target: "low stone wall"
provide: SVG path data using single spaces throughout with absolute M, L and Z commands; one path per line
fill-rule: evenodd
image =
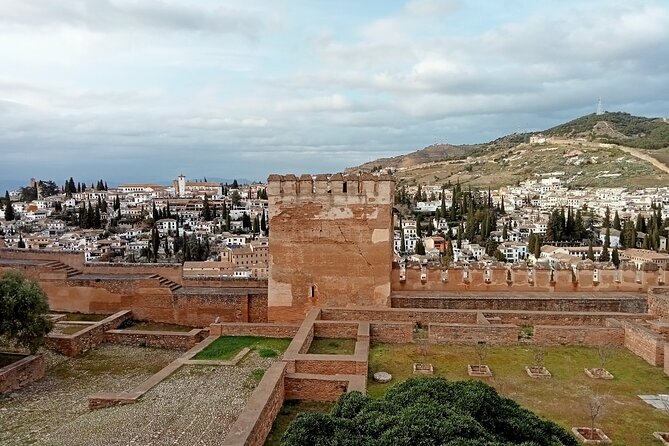
M 606 320 L 610 318 L 623 319 L 637 319 L 646 315 L 635 313 L 595 312 L 567 312 L 529 311 L 509 311 L 500 310 L 496 311 L 483 311 L 484 316 L 489 320 L 505 324 L 512 324 L 521 326 L 526 325 L 548 325 L 571 326 L 580 326 L 584 325 L 593 326 L 604 326 Z
M 576 326 L 557 326 L 535 325 L 534 328 L 533 340 L 535 344 L 548 346 L 563 345 L 576 345 L 591 346 L 595 347 L 604 345 L 623 346 L 625 337 L 625 330 L 621 327 Z
M 22 358 L 13 363 L 1 368 L 0 369 L 0 394 L 13 391 L 21 388 L 31 383 L 39 380 L 43 378 L 45 373 L 44 355 L 22 355 L 16 354 Z
M 654 332 L 637 322 L 629 321 L 622 321 L 625 333 L 624 343 L 625 347 L 633 353 L 645 360 L 650 364 L 656 366 L 664 366 L 664 352 L 666 343 L 664 337 Z
M 298 373 L 287 375 L 285 379 L 285 399 L 293 399 L 315 401 L 336 401 L 342 394 L 347 392 L 349 380 L 343 377 L 336 377 L 317 374 Z
M 128 330 L 110 330 L 105 333 L 104 341 L 108 343 L 119 344 L 143 347 L 153 347 L 187 351 L 203 340 L 209 335 L 208 330 L 204 329 L 194 329 L 188 332 L 152 331 Z
M 514 345 L 518 343 L 519 328 L 515 325 L 501 324 L 479 325 L 457 324 L 438 324 L 430 323 L 428 326 L 428 338 L 431 343 L 445 343 L 473 345 L 483 341 L 491 345 Z
M 326 321 L 315 321 L 314 326 L 314 337 L 331 338 L 356 339 L 358 332 L 358 322 Z
M 445 310 L 423 309 L 407 309 L 385 308 L 374 309 L 362 308 L 323 308 L 321 315 L 323 320 L 351 321 L 366 320 L 371 321 L 418 322 L 424 324 L 431 323 L 453 323 L 476 324 L 477 312 L 474 310 Z
M 221 446 L 263 446 L 275 419 L 283 404 L 285 397 L 284 383 L 286 367 L 286 362 L 276 362 L 266 371 L 261 381 L 252 394 L 243 411 L 239 416 L 227 434 Z
M 411 322 L 381 322 L 373 321 L 370 323 L 371 333 L 371 343 L 386 343 L 401 344 L 413 342 L 413 330 L 414 324 Z
M 293 338 L 299 329 L 299 325 L 283 324 L 257 323 L 217 323 L 209 325 L 210 335 L 221 336 L 256 336 L 276 338 Z
M 71 335 L 59 334 L 49 334 L 45 339 L 45 344 L 50 348 L 64 355 L 72 357 L 76 356 L 91 349 L 100 344 L 105 342 L 105 332 L 119 327 L 125 321 L 132 317 L 132 312 L 127 310 L 116 313 Z
M 655 287 L 648 290 L 648 312 L 653 315 L 665 319 L 669 319 L 669 287 Z

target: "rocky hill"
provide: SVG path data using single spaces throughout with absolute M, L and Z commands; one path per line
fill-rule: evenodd
M 372 161 L 346 170 L 351 171 L 366 171 L 391 170 L 401 183 L 439 184 L 457 181 L 474 185 L 496 187 L 515 184 L 519 181 L 538 175 L 558 175 L 566 182 L 574 186 L 594 186 L 598 187 L 615 186 L 643 187 L 669 183 L 669 123 L 663 119 L 632 116 L 626 113 L 606 113 L 602 115 L 587 115 L 541 132 L 509 135 L 484 144 L 462 145 L 435 144 L 409 154 Z

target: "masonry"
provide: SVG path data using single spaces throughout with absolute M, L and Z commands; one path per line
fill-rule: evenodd
M 268 180 L 270 238 L 269 243 L 269 257 L 268 310 L 269 319 L 302 320 L 310 308 L 316 306 L 388 306 L 391 288 L 391 274 L 393 250 L 393 224 L 392 215 L 394 180 L 389 175 L 373 176 L 369 174 L 350 176 L 334 175 L 302 175 L 299 179 L 293 175 L 271 175 Z

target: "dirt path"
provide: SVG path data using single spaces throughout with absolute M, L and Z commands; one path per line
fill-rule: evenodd
M 655 167 L 664 172 L 669 174 L 669 166 L 650 156 L 644 153 L 643 153 L 636 149 L 624 146 L 618 146 L 621 150 L 637 158 L 650 163 Z

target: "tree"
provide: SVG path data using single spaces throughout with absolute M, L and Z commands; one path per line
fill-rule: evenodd
M 21 249 L 27 248 L 26 247 L 26 245 L 20 234 L 19 238 L 19 242 L 18 240 L 17 247 Z
M 374 399 L 355 391 L 342 395 L 328 414 L 311 413 L 297 415 L 282 438 L 282 446 L 314 445 L 371 446 L 449 445 L 456 446 L 508 446 L 512 445 L 555 446 L 577 446 L 577 442 L 570 432 L 552 422 L 539 417 L 510 399 L 500 396 L 494 388 L 480 381 L 460 381 L 450 382 L 443 378 L 411 378 L 390 388 L 382 398 Z
M 5 196 L 5 206 L 4 215 L 5 221 L 11 221 L 15 219 L 15 214 L 8 191 L 6 191 Z
M 208 196 L 205 194 L 204 198 L 202 214 L 202 218 L 206 221 L 211 221 L 212 219 L 212 213 L 209 205 Z
M 616 209 L 614 216 L 613 222 L 612 224 L 613 228 L 620 231 L 621 230 L 621 226 L 620 219 L 618 213 L 618 212 Z
M 416 243 L 415 249 L 415 253 L 419 255 L 425 255 L 425 248 L 423 243 L 421 239 L 419 239 Z
M 592 239 L 590 241 L 587 254 L 587 258 L 592 261 L 596 260 L 595 259 L 594 255 Z
M 27 280 L 19 272 L 9 271 L 0 278 L 0 338 L 4 338 L 16 345 L 35 353 L 44 342 L 44 338 L 52 328 L 52 323 L 48 316 L 49 309 L 46 297 L 43 291 L 37 283 Z
M 231 197 L 232 206 L 235 207 L 239 206 L 241 202 L 241 197 L 238 191 L 236 189 L 234 190 L 233 191 Z
M 616 266 L 614 267 L 618 268 L 620 264 L 620 260 L 618 251 L 617 247 L 614 247 L 611 257 L 611 262 Z
M 607 262 L 611 259 L 609 258 L 610 236 L 610 228 L 606 227 L 604 242 L 601 254 L 600 255 L 599 260 L 603 262 Z

